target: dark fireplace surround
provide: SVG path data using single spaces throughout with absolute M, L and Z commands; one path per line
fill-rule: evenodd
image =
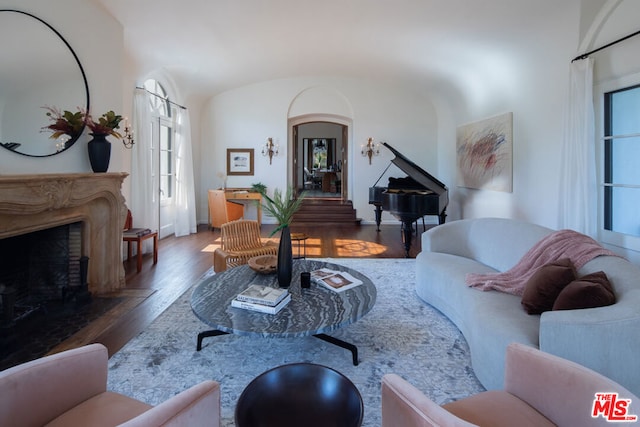
M 126 173 L 97 173 L 93 174 L 68 174 L 0 175 L 0 239 L 8 238 L 71 224 L 81 224 L 80 243 L 80 256 L 88 257 L 87 282 L 89 292 L 96 295 L 108 293 L 124 287 L 125 283 L 122 259 L 122 230 L 126 217 L 127 210 L 121 189 Z

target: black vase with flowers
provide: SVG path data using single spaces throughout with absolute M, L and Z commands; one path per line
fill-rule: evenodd
M 116 129 L 119 129 L 119 125 L 123 118 L 111 110 L 98 118 L 96 122 L 89 113 L 86 114 L 86 125 L 91 131 L 90 135 L 93 137 L 88 143 L 88 153 L 91 166 L 93 171 L 97 173 L 106 172 L 109 166 L 111 150 L 111 142 L 107 140 L 107 136 L 113 136 L 121 140 L 122 136 Z
M 47 114 L 52 123 L 42 128 L 52 133 L 51 138 L 56 139 L 62 136 L 66 136 L 65 148 L 67 148 L 80 137 L 85 127 L 89 128 L 92 138 L 88 143 L 88 153 L 91 167 L 94 172 L 106 172 L 109 166 L 111 151 L 111 142 L 107 140 L 107 137 L 112 136 L 122 140 L 123 137 L 117 130 L 123 117 L 111 110 L 103 114 L 95 121 L 90 113 L 80 109 L 75 113 L 65 110 L 60 110 L 59 108 L 46 106 Z M 128 129 L 125 125 L 125 133 Z
M 294 214 L 300 207 L 303 201 L 304 193 L 295 197 L 293 187 L 288 187 L 284 196 L 278 188 L 274 190 L 273 197 L 269 197 L 266 192 L 266 188 L 261 189 L 260 193 L 265 201 L 263 208 L 278 221 L 278 225 L 271 234 L 273 236 L 276 232 L 281 231 L 279 247 L 277 259 L 277 278 L 279 286 L 285 288 L 290 286 L 292 276 L 293 264 L 291 240 L 289 227 Z
M 279 286 L 285 288 L 290 286 L 292 275 L 293 266 L 292 245 L 289 226 L 286 226 L 281 229 L 280 239 L 277 257 L 277 278 Z
M 107 139 L 107 135 L 101 134 L 92 134 L 93 138 L 88 143 L 88 153 L 92 171 L 98 173 L 107 172 L 110 162 L 111 144 Z

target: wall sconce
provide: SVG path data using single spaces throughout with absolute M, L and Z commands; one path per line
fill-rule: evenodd
M 122 140 L 123 144 L 125 148 L 130 149 L 133 147 L 134 143 L 133 131 L 130 126 L 127 118 L 125 118 L 124 133 Z
M 266 142 L 261 151 L 263 156 L 268 156 L 270 164 L 272 164 L 272 159 L 273 157 L 278 155 L 278 145 L 273 143 L 273 138 L 269 137 Z
M 374 144 L 373 142 L 373 138 L 369 137 L 366 145 L 362 145 L 361 148 L 361 153 L 363 157 L 368 157 L 370 166 L 372 163 L 372 157 L 374 156 L 378 156 L 380 153 L 380 144 Z

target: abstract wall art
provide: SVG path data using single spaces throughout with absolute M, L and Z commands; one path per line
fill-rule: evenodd
M 504 114 L 461 126 L 457 128 L 457 186 L 462 187 L 508 192 L 512 192 L 513 117 L 513 113 L 509 112 Z

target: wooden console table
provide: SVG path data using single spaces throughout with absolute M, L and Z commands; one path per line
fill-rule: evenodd
M 259 225 L 261 225 L 262 213 L 262 198 L 261 193 L 253 192 L 246 188 L 225 188 L 225 196 L 227 200 L 236 201 L 255 200 L 257 205 L 257 220 Z

